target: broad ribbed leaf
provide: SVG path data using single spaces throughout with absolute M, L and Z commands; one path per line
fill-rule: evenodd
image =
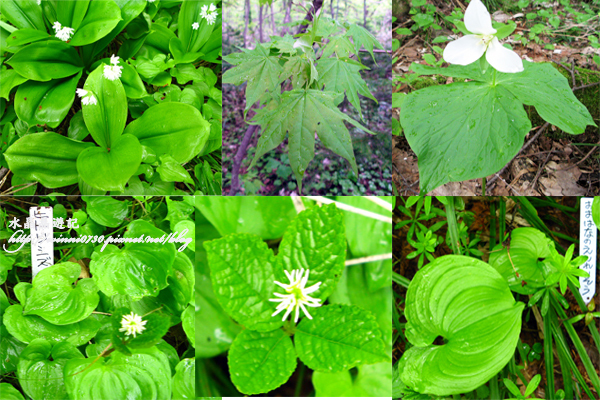
M 195 310 L 193 306 L 189 305 L 184 311 L 181 316 L 182 322 L 182 326 L 191 345 L 195 348 Z
M 506 247 L 501 244 L 496 246 L 490 254 L 489 264 L 498 271 L 509 285 L 510 289 L 515 292 L 522 294 L 532 294 L 546 286 L 545 280 L 551 271 L 545 270 L 551 265 L 542 262 L 538 262 L 550 256 L 550 249 L 553 245 L 552 241 L 545 236 L 542 232 L 534 228 L 525 227 L 512 230 L 510 238 L 510 259 Z M 521 283 L 525 281 L 525 286 Z
M 45 124 L 52 128 L 56 128 L 63 120 L 71 108 L 74 100 L 78 81 L 81 76 L 81 72 L 72 77 L 61 79 L 51 80 L 47 82 L 28 81 L 19 86 L 15 96 L 15 111 L 18 117 L 32 126 L 37 124 L 41 125 Z
M 355 377 L 351 371 L 342 371 L 334 373 L 315 371 L 312 375 L 312 382 L 315 389 L 315 397 L 322 397 L 391 397 L 392 373 L 389 362 L 370 365 L 363 365 L 358 367 L 358 373 Z
M 302 187 L 302 178 L 307 167 L 314 155 L 315 132 L 326 147 L 349 161 L 355 174 L 358 175 L 350 134 L 344 124 L 344 120 L 370 133 L 373 133 L 344 114 L 335 106 L 334 100 L 338 93 L 311 90 L 294 90 L 285 92 L 281 96 L 281 103 L 275 108 L 260 112 L 254 117 L 253 122 L 262 126 L 262 133 L 258 143 L 256 153 L 251 166 L 264 154 L 273 149 L 283 142 L 289 132 L 289 157 L 291 166 L 298 183 L 300 191 Z
M 75 323 L 83 320 L 90 316 L 97 306 L 99 301 L 98 288 L 91 277 L 77 280 L 81 272 L 81 265 L 71 262 L 64 262 L 46 268 L 39 272 L 33 280 L 31 289 L 27 289 L 27 300 L 24 306 L 24 315 L 38 315 L 54 325 L 66 325 Z
M 373 47 L 383 50 L 383 47 L 371 32 L 370 32 L 361 26 L 357 24 L 351 24 L 346 34 L 347 36 L 351 36 L 353 40 L 355 47 L 355 54 L 359 54 L 360 47 L 364 47 L 370 54 L 375 62 L 375 58 L 373 52 Z
M 321 281 L 320 289 L 310 294 L 312 297 L 319 298 L 324 302 L 334 289 L 341 278 L 344 267 L 346 251 L 345 227 L 342 214 L 334 204 L 320 206 L 316 206 L 301 212 L 291 223 L 286 230 L 279 247 L 275 272 L 275 280 L 282 282 L 289 282 L 283 270 L 290 272 L 296 269 L 310 270 L 309 279 L 305 286 L 308 287 Z M 278 287 L 277 288 L 278 293 L 283 290 Z
M 84 196 L 83 199 L 86 202 L 87 206 L 86 210 L 92 220 L 104 226 L 116 228 L 121 224 L 128 215 L 129 207 L 129 202 L 116 200 L 111 197 L 99 196 L 90 197 Z
M 359 94 L 378 102 L 369 90 L 366 83 L 360 75 L 360 71 L 367 68 L 357 61 L 347 58 L 332 57 L 330 58 L 321 58 L 317 65 L 317 70 L 319 74 L 318 83 L 320 87 L 324 86 L 326 90 L 333 91 L 341 93 L 345 92 L 350 102 L 359 112 L 362 119 L 362 112 L 358 95 Z
M 307 366 L 316 371 L 337 372 L 349 369 L 359 365 L 389 361 L 389 357 L 386 353 L 382 333 L 374 316 L 370 313 L 356 306 L 339 305 L 335 304 L 309 310 L 314 319 L 303 318 L 296 330 L 295 340 L 296 348 L 299 357 Z
M 19 360 L 20 355 L 27 345 L 20 341 L 11 335 L 10 335 L 5 326 L 0 325 L 0 374 L 6 374 L 16 370 Z
M 189 161 L 199 153 L 206 143 L 210 134 L 210 125 L 196 108 L 187 104 L 169 102 L 156 105 L 146 110 L 142 116 L 129 124 L 125 130 L 125 134 L 131 134 L 137 137 L 142 145 L 151 148 L 155 152 L 157 157 L 166 154 L 170 155 L 178 162 L 183 164 Z
M 506 282 L 500 274 L 486 263 L 470 257 L 447 255 L 439 258 L 416 273 L 408 288 L 405 313 L 407 321 L 406 337 L 414 345 L 403 354 L 399 366 L 402 382 L 417 392 L 441 396 L 469 392 L 484 384 L 504 367 L 513 355 L 518 341 L 521 327 L 521 315 L 525 304 L 515 301 Z M 433 344 L 438 335 L 445 339 L 445 345 Z
M 208 41 L 214 29 L 221 24 L 217 21 L 210 25 L 205 18 L 200 17 L 202 6 L 219 5 L 211 0 L 200 0 L 198 1 L 184 1 L 179 12 L 178 21 L 178 34 L 181 41 L 183 53 L 197 53 L 203 45 Z M 194 30 L 192 26 L 195 22 L 199 23 L 199 28 Z M 222 13 L 221 9 L 217 8 L 219 18 Z
M 41 9 L 36 0 L 2 0 L 2 14 L 15 26 L 20 29 L 28 28 L 40 30 L 45 30 L 44 18 Z
M 76 50 L 71 46 L 61 41 L 51 40 L 34 43 L 24 47 L 12 56 L 6 63 L 11 66 L 22 76 L 32 80 L 41 81 L 46 81 L 68 77 L 76 74 L 83 69 L 83 64 Z
M 63 0 L 56 3 L 56 15 L 57 19 L 61 24 L 63 26 L 67 26 L 74 29 L 76 31 L 78 30 L 87 12 L 90 5 L 90 0 Z
M 276 330 L 265 333 L 243 330 L 236 338 L 232 344 L 229 353 L 228 362 L 232 381 L 239 391 L 248 395 L 266 393 L 286 383 L 296 368 L 297 363 L 295 350 L 290 337 L 281 330 Z
M 4 400 L 24 400 L 24 398 L 22 394 L 15 388 L 10 384 L 9 383 L 1 382 L 0 385 L 0 393 L 2 393 Z
M 194 358 L 185 358 L 178 363 L 176 367 L 176 372 L 173 378 L 173 400 L 195 399 L 195 383 L 196 379 L 195 374 L 196 369 L 195 366 L 196 364 Z
M 63 379 L 63 369 L 66 362 L 72 359 L 83 359 L 84 357 L 78 349 L 69 342 L 62 342 L 53 345 L 52 343 L 43 339 L 36 339 L 27 346 L 27 347 L 21 354 L 17 372 L 17 376 L 24 392 L 33 399 L 46 400 L 56 400 L 69 399 Z
M 253 50 L 242 49 L 243 53 L 235 53 L 223 57 L 224 60 L 237 66 L 226 71 L 223 77 L 223 83 L 229 83 L 237 85 L 247 82 L 245 94 L 246 98 L 246 111 L 268 91 L 272 95 L 278 96 L 279 75 L 282 71 L 282 67 L 279 64 L 279 56 L 270 56 L 270 48 L 262 44 L 258 43 Z
M 121 11 L 118 5 L 112 0 L 108 0 L 98 1 L 94 0 L 89 2 L 89 7 L 86 12 L 85 17 L 81 22 L 70 41 L 69 44 L 73 46 L 82 46 L 93 43 L 109 34 L 117 25 L 121 19 Z M 63 1 L 59 1 L 58 9 Z M 84 7 L 78 6 L 79 10 Z M 80 14 L 76 17 L 80 18 Z M 75 3 L 80 3 L 76 0 Z
M 27 81 L 28 79 L 20 75 L 13 69 L 6 69 L 6 67 L 2 66 L 1 74 L 0 79 L 0 97 L 9 100 L 9 96 L 11 91 L 14 87 L 18 86 Z
M 167 277 L 172 275 L 172 267 L 176 251 L 173 243 L 160 244 L 156 243 L 125 243 L 124 248 L 119 249 L 111 245 L 107 246 L 104 252 L 95 252 L 90 263 L 90 271 L 100 290 L 109 297 L 118 294 L 130 296 L 134 300 L 138 300 L 145 296 L 157 296 L 159 292 L 167 286 Z M 142 220 L 136 220 L 128 225 L 124 238 L 138 238 L 144 235 L 144 237 L 160 238 L 167 235 L 163 231 Z
M 8 331 L 19 340 L 25 343 L 29 343 L 36 339 L 40 338 L 55 342 L 67 341 L 76 346 L 80 346 L 86 343 L 94 337 L 100 328 L 102 320 L 107 317 L 99 315 L 93 315 L 77 323 L 66 325 L 54 325 L 40 317 L 32 315 L 27 316 L 23 314 L 23 307 L 17 304 L 12 306 L 8 307 L 3 317 L 3 321 Z
M 595 196 L 592 205 L 592 217 L 595 224 L 598 229 L 600 229 L 600 196 Z
M 161 400 L 170 398 L 172 382 L 168 357 L 154 346 L 153 348 L 136 350 L 132 356 L 126 356 L 119 352 L 112 353 L 110 358 L 71 360 L 67 362 L 64 369 L 65 383 L 70 400 L 96 400 L 117 399 L 140 400 Z
M 339 57 L 348 57 L 355 52 L 355 47 L 350 41 L 348 37 L 344 36 L 335 36 L 330 39 L 328 44 L 324 47 L 323 53 L 321 57 L 322 60 L 329 57 L 334 53 Z
M 247 328 L 265 332 L 279 328 L 283 323 L 280 318 L 270 317 L 275 308 L 274 303 L 267 300 L 273 297 L 276 286 L 274 282 L 275 257 L 271 249 L 257 236 L 246 234 L 233 234 L 216 240 L 204 242 L 204 247 L 207 252 L 214 292 L 219 302 L 232 318 Z

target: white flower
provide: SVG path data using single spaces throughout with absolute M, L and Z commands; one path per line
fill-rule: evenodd
M 321 281 L 307 288 L 305 286 L 308 280 L 310 271 L 306 269 L 306 273 L 304 276 L 304 269 L 294 270 L 290 273 L 284 271 L 291 283 L 285 284 L 275 281 L 276 284 L 284 289 L 289 294 L 274 293 L 278 298 L 268 300 L 272 302 L 280 302 L 272 316 L 279 314 L 283 309 L 287 310 L 282 319 L 283 322 L 295 309 L 295 322 L 298 322 L 300 308 L 308 318 L 312 319 L 305 306 L 312 307 L 317 307 L 321 306 L 321 299 L 310 297 L 309 294 L 318 290 L 321 284 Z
M 212 4 L 212 2 L 209 8 L 209 11 L 213 12 L 214 11 L 217 9 L 215 5 L 216 4 Z
M 113 65 L 117 65 L 119 64 L 119 60 L 120 58 L 118 56 L 112 55 L 110 61 L 111 64 Z
M 37 0 L 37 4 L 40 5 L 41 5 L 41 0 Z
M 82 98 L 88 94 L 88 91 L 82 88 L 78 88 L 76 91 L 77 95 L 81 98 Z
M 120 78 L 121 76 L 123 66 L 113 65 L 106 65 L 104 66 L 103 75 L 104 77 L 112 81 L 113 81 Z
M 196 30 L 199 29 L 199 24 L 198 22 L 194 22 L 192 25 L 192 29 Z
M 74 32 L 74 28 L 64 27 L 58 31 L 55 36 L 61 40 L 66 42 L 70 39 Z M 56 24 L 61 25 L 57 22 L 54 27 L 56 30 Z
M 62 28 L 61 24 L 59 23 L 61 22 L 56 21 L 53 25 L 53 29 L 58 33 Z
M 82 88 L 78 88 L 76 91 L 77 95 L 82 99 L 82 104 L 87 105 L 96 105 L 97 101 L 93 94 Z
M 474 34 L 464 36 L 457 40 L 448 43 L 443 53 L 444 60 L 451 64 L 466 65 L 470 64 L 477 60 L 485 53 L 488 63 L 498 71 L 508 73 L 516 73 L 524 70 L 521 58 L 514 52 L 502 46 L 495 35 L 497 31 L 492 26 L 491 18 L 484 4 L 479 0 L 472 0 L 466 10 L 464 20 L 466 28 Z
M 155 2 L 155 0 L 148 0 L 149 3 L 151 3 Z
M 201 17 L 206 19 L 209 25 L 210 25 L 214 24 L 218 15 L 218 11 L 215 5 L 211 3 L 210 6 L 206 5 L 202 6 L 200 15 Z
M 142 317 L 132 312 L 131 314 L 123 316 L 121 323 L 122 327 L 118 330 L 121 332 L 126 332 L 125 335 L 129 336 L 133 335 L 135 339 L 137 334 L 141 334 L 145 329 L 145 324 L 148 322 L 142 320 Z

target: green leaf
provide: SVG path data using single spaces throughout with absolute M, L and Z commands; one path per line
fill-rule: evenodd
M 28 79 L 20 75 L 13 69 L 8 69 L 2 68 L 2 73 L 0 79 L 1 84 L 0 87 L 0 97 L 6 99 L 8 102 L 10 93 L 13 88 L 20 85 L 28 80 Z
M 161 303 L 166 306 L 167 311 L 180 316 L 189 302 L 193 300 L 194 287 L 195 281 L 194 268 L 192 263 L 188 257 L 183 253 L 177 251 L 173 266 L 173 275 L 168 277 L 168 286 L 160 292 L 156 299 Z
M 93 315 L 79 322 L 73 324 L 60 326 L 52 324 L 40 317 L 32 315 L 27 316 L 23 314 L 23 307 L 17 304 L 7 308 L 3 317 L 3 321 L 8 331 L 20 341 L 25 343 L 29 343 L 36 339 L 41 338 L 49 341 L 56 342 L 66 341 L 76 346 L 80 346 L 86 343 L 94 337 L 100 328 L 101 322 L 105 317 L 98 315 Z
M 7 20 L 20 29 L 28 28 L 40 30 L 45 30 L 44 18 L 40 7 L 35 0 L 7 0 L 2 2 L 2 14 Z
M 156 170 L 159 174 L 162 180 L 166 182 L 185 182 L 190 184 L 194 184 L 194 181 L 184 167 L 179 164 L 174 158 L 167 154 L 158 157 L 160 158 L 160 164 Z
M 344 36 L 336 36 L 331 38 L 329 42 L 325 47 L 321 56 L 321 62 L 328 58 L 334 53 L 335 53 L 337 57 L 344 58 L 348 57 L 355 52 L 355 47 L 350 41 L 348 37 Z
M 77 183 L 78 175 L 76 164 L 77 157 L 85 149 L 94 144 L 75 141 L 53 132 L 45 132 L 27 135 L 18 140 L 8 149 L 4 155 L 11 170 L 25 179 L 39 182 L 47 188 L 56 188 Z
M 72 46 L 83 46 L 93 43 L 109 34 L 117 25 L 121 19 L 121 11 L 118 5 L 112 0 L 106 1 L 90 1 L 85 17 L 75 32 L 69 43 Z M 63 4 L 62 0 L 57 7 L 57 12 Z M 79 1 L 74 2 L 79 4 Z
M 219 232 L 223 236 L 235 233 L 251 233 L 259 236 L 263 239 L 276 239 L 282 236 L 286 228 L 296 215 L 292 200 L 288 197 L 224 197 L 216 198 L 208 196 L 197 196 L 195 200 L 195 206 L 204 216 Z
M 64 0 L 55 5 L 56 16 L 61 25 L 70 27 L 76 30 L 79 28 L 87 12 L 90 5 L 90 0 L 82 0 L 78 1 L 72 0 Z
M 17 376 L 24 392 L 33 399 L 53 399 L 60 400 L 69 398 L 63 380 L 63 369 L 65 364 L 72 359 L 83 359 L 84 357 L 78 349 L 70 343 L 66 342 L 61 342 L 53 345 L 52 343 L 43 339 L 36 339 L 30 343 L 21 355 L 17 372 Z
M 82 108 L 85 122 L 88 129 L 96 142 L 105 149 L 111 149 L 119 138 L 123 132 L 127 118 L 127 98 L 123 85 L 119 79 L 113 80 L 106 79 L 103 75 L 103 69 L 105 65 L 102 63 L 89 75 L 83 88 L 96 98 L 98 104 L 82 104 Z
M 176 367 L 176 372 L 173 378 L 173 400 L 194 399 L 196 398 L 195 391 L 195 385 L 196 377 L 195 373 L 196 369 L 196 361 L 192 358 L 186 358 L 180 361 Z
M 594 223 L 599 230 L 600 230 L 600 196 L 595 196 L 592 205 L 592 216 Z
M 194 308 L 190 304 L 184 311 L 181 316 L 182 322 L 182 326 L 191 345 L 195 348 L 195 312 Z
M 514 382 L 513 382 L 509 379 L 505 379 L 507 378 L 503 379 L 505 385 L 510 392 L 515 396 L 520 396 L 521 394 L 520 390 L 519 389 Z
M 262 97 L 265 92 L 269 92 L 273 96 L 278 96 L 279 74 L 283 71 L 279 63 L 279 56 L 270 56 L 270 49 L 266 45 L 258 43 L 254 50 L 242 49 L 243 53 L 234 53 L 223 57 L 224 60 L 236 66 L 226 71 L 223 75 L 223 83 L 229 83 L 237 85 L 247 82 L 245 94 L 246 100 L 245 111 L 249 110 L 251 106 Z
M 177 232 L 177 237 L 181 239 L 189 239 L 190 241 L 187 248 L 192 249 L 193 252 L 195 248 L 195 226 L 194 222 L 185 220 L 187 221 L 180 221 L 174 228 L 173 233 Z M 181 243 L 180 246 L 186 245 L 185 243 Z M 183 233 L 186 229 L 187 231 L 184 235 Z
M 370 365 L 363 365 L 358 367 L 358 373 L 355 378 L 350 371 L 342 371 L 334 373 L 317 371 L 314 371 L 312 375 L 312 382 L 316 392 L 315 397 L 391 397 L 392 377 L 392 373 L 389 362 Z
M 347 370 L 359 365 L 389 361 L 382 338 L 382 334 L 377 322 L 372 314 L 356 306 L 338 305 L 327 305 L 310 311 L 314 319 L 303 318 L 296 329 L 295 341 L 297 353 L 302 362 L 315 371 L 336 372 Z
M 196 108 L 187 104 L 175 103 L 162 103 L 150 108 L 139 118 L 130 123 L 125 130 L 125 134 L 131 134 L 137 137 L 142 145 L 149 147 L 154 150 L 157 156 L 168 154 L 181 164 L 187 163 L 200 152 L 206 143 L 210 134 L 210 125 Z
M 176 64 L 180 64 L 191 63 L 195 61 L 204 54 L 200 52 L 185 52 L 183 46 L 182 42 L 178 37 L 174 37 L 170 39 L 169 46 L 170 51 Z
M 249 329 L 266 332 L 279 328 L 284 324 L 280 318 L 271 316 L 275 308 L 274 303 L 268 301 L 275 291 L 275 257 L 271 249 L 257 236 L 246 234 L 233 234 L 216 240 L 204 242 L 210 268 L 214 293 L 220 304 L 235 321 Z
M 81 272 L 81 265 L 71 262 L 63 262 L 44 269 L 37 274 L 33 280 L 31 289 L 27 290 L 27 300 L 24 306 L 24 315 L 38 315 L 54 325 L 66 325 L 75 323 L 83 320 L 90 316 L 97 306 L 99 301 L 98 289 L 93 279 L 87 278 L 77 280 Z M 76 286 L 72 285 L 77 282 Z
M 15 53 L 6 63 L 12 66 L 18 74 L 28 79 L 39 81 L 46 81 L 68 77 L 79 73 L 83 68 L 83 64 L 76 50 L 71 46 L 61 41 L 49 40 L 34 43 L 24 47 Z
M 358 177 L 358 172 L 352 146 L 350 134 L 344 124 L 344 120 L 368 132 L 373 133 L 340 111 L 334 103 L 337 93 L 309 89 L 286 91 L 281 96 L 281 102 L 275 109 L 258 111 L 252 122 L 262 126 L 262 132 L 251 167 L 255 164 L 260 157 L 283 142 L 289 132 L 289 157 L 291 166 L 301 192 L 302 179 L 307 166 L 314 156 L 315 131 L 326 147 L 349 161 L 354 172 Z
M 8 333 L 7 329 L 3 326 L 0 326 L 0 373 L 6 374 L 16 370 L 19 362 L 20 355 L 27 345 L 20 341 Z
M 91 147 L 86 149 L 80 153 L 77 159 L 77 170 L 80 176 L 87 184 L 96 189 L 104 191 L 123 191 L 126 184 L 132 176 L 136 173 L 138 168 L 141 163 L 142 153 L 142 147 L 136 137 L 125 133 L 112 143 L 111 147 L 107 149 L 100 147 Z
M 320 207 L 316 206 L 307 209 L 298 214 L 285 231 L 278 250 L 275 272 L 275 280 L 281 282 L 289 281 L 283 271 L 291 272 L 297 269 L 310 270 L 309 279 L 306 284 L 306 288 L 321 281 L 319 289 L 310 295 L 323 301 L 330 295 L 339 281 L 344 269 L 346 251 L 345 228 L 342 215 L 335 205 L 331 204 Z M 280 288 L 276 286 L 277 292 L 282 292 Z
M 383 46 L 379 42 L 373 35 L 373 34 L 364 28 L 357 24 L 352 24 L 345 35 L 352 36 L 356 51 L 354 53 L 358 55 L 361 47 L 364 47 L 371 55 L 375 62 L 375 59 L 373 51 L 373 47 L 383 50 Z
M 441 396 L 469 392 L 484 384 L 504 367 L 514 354 L 521 329 L 521 315 L 525 304 L 515 301 L 506 282 L 499 273 L 487 264 L 476 259 L 463 256 L 447 255 L 438 258 L 417 272 L 410 284 L 407 292 L 405 315 L 407 320 L 406 337 L 414 345 L 402 355 L 399 366 L 402 382 L 417 392 Z M 433 342 L 440 335 L 446 344 L 436 346 Z
M 22 394 L 15 388 L 10 384 L 5 382 L 1 382 L 0 385 L 0 391 L 3 395 L 5 400 L 25 400 Z
M 126 356 L 119 352 L 113 352 L 108 360 L 102 357 L 96 361 L 92 359 L 74 359 L 67 362 L 64 369 L 65 383 L 70 400 L 95 400 L 118 399 L 145 400 L 161 400 L 170 398 L 172 382 L 168 357 L 154 346 L 153 348 L 136 350 L 132 356 Z
M 264 333 L 244 330 L 236 338 L 230 348 L 228 360 L 232 382 L 240 392 L 248 395 L 266 393 L 279 387 L 288 380 L 296 368 L 297 363 L 295 350 L 291 340 L 282 330 L 276 330 Z
M 83 111 L 78 111 L 71 119 L 69 123 L 68 136 L 69 138 L 77 141 L 81 141 L 85 139 L 89 135 L 89 131 L 86 126 L 83 117 Z
M 72 106 L 75 96 L 78 81 L 81 76 L 81 72 L 73 77 L 42 82 L 30 81 L 23 83 L 18 89 L 15 96 L 15 111 L 18 117 L 32 126 L 37 124 L 42 125 L 46 124 L 52 128 L 56 128 L 64 119 Z
M 110 197 L 101 196 L 97 197 L 98 196 L 90 197 L 85 196 L 82 198 L 87 204 L 86 210 L 90 217 L 96 222 L 101 225 L 114 228 L 118 227 L 125 219 L 128 215 L 130 203 L 129 202 L 116 200 Z
M 360 71 L 367 68 L 358 62 L 348 58 L 331 57 L 333 58 L 321 58 L 317 66 L 319 77 L 318 81 L 319 87 L 323 86 L 328 90 L 346 94 L 350 102 L 359 112 L 363 119 L 358 93 L 377 102 L 369 90 L 366 83 L 360 75 Z
M 490 255 L 489 264 L 498 271 L 509 285 L 510 289 L 515 292 L 522 294 L 532 294 L 546 286 L 546 279 L 551 270 L 547 267 L 545 263 L 537 262 L 549 257 L 552 254 L 550 250 L 553 246 L 552 241 L 541 232 L 534 228 L 525 227 L 516 229 L 511 232 L 510 249 L 510 259 L 505 247 L 501 245 L 496 246 Z M 522 284 L 523 280 L 527 283 L 524 287 Z M 514 268 L 520 276 L 516 276 Z
M 182 3 L 178 18 L 178 32 L 184 53 L 193 53 L 198 52 L 201 48 L 209 39 L 215 27 L 221 25 L 218 19 L 214 24 L 209 25 L 206 19 L 200 17 L 202 6 L 207 6 L 213 4 L 208 1 L 197 1 L 187 2 Z M 195 30 L 191 27 L 194 22 L 199 22 L 199 28 Z M 218 8 L 218 16 L 220 20 L 222 14 L 222 10 Z
M 89 267 L 94 279 L 103 293 L 109 296 L 119 294 L 128 295 L 134 300 L 138 300 L 145 296 L 155 296 L 167 286 L 167 277 L 172 275 L 172 267 L 176 251 L 173 243 L 160 244 L 156 243 L 125 243 L 124 248 L 120 250 L 110 244 L 102 253 L 93 253 Z M 129 223 L 124 238 L 138 238 L 144 235 L 144 237 L 159 238 L 166 235 L 163 231 L 153 226 L 149 222 L 142 220 L 137 220 Z

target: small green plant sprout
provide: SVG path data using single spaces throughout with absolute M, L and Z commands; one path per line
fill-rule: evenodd
M 407 237 L 407 240 L 411 246 L 417 249 L 407 255 L 408 260 L 419 256 L 418 263 L 419 270 L 423 265 L 425 256 L 432 263 L 434 260 L 433 254 L 437 245 L 443 240 L 427 228 L 419 230 L 416 234 L 417 239 L 416 241 Z
M 572 259 L 575 246 L 573 244 L 568 249 L 564 257 L 560 256 L 557 252 L 554 252 L 552 261 L 554 265 L 558 267 L 558 271 L 551 273 L 546 280 L 546 284 L 549 286 L 559 283 L 561 292 L 565 294 L 568 282 L 571 281 L 576 287 L 580 287 L 579 280 L 575 277 L 589 277 L 589 273 L 578 268 L 578 267 L 586 262 L 588 258 L 587 256 L 580 256 Z
M 429 221 L 437 215 L 443 215 L 443 211 L 435 207 L 432 207 L 432 196 L 412 196 L 406 199 L 404 206 L 398 203 L 398 209 L 409 218 L 395 225 L 395 229 L 399 229 L 409 224 L 411 225 L 408 232 L 407 237 L 412 238 L 417 227 L 421 229 L 428 229 L 435 232 L 444 225 L 446 224 L 446 221 L 441 221 L 428 228 L 420 221 Z M 415 206 L 414 215 L 409 209 L 414 206 Z
M 585 325 L 587 326 L 592 323 L 594 318 L 600 318 L 600 312 L 594 312 L 595 308 L 595 300 L 593 297 L 592 299 L 588 305 L 588 311 L 587 313 L 578 315 L 568 320 L 571 324 L 575 324 L 583 319 L 585 319 Z
M 537 388 L 541 380 L 541 375 L 537 373 L 531 380 L 527 386 L 523 395 L 517 386 L 517 385 L 510 380 L 505 378 L 504 381 L 505 385 L 514 397 L 509 399 L 510 400 L 533 399 L 538 399 L 534 397 L 529 397 Z
M 543 352 L 543 347 L 542 343 L 536 342 L 531 346 L 526 343 L 521 343 L 520 346 L 519 351 L 522 356 L 523 362 L 532 362 L 536 360 L 541 360 L 541 355 Z

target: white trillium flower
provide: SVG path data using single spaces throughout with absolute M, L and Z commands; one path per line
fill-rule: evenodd
M 145 324 L 148 322 L 142 320 L 142 317 L 132 312 L 131 314 L 123 316 L 121 323 L 122 327 L 118 330 L 121 332 L 125 332 L 125 336 L 129 336 L 133 335 L 135 339 L 137 334 L 141 334 L 145 329 Z
M 513 51 L 502 46 L 495 35 L 497 31 L 492 26 L 491 18 L 484 4 L 479 0 L 471 0 L 471 1 L 465 13 L 464 20 L 467 30 L 473 33 L 448 43 L 443 53 L 444 60 L 451 64 L 466 65 L 470 64 L 478 60 L 485 53 L 487 62 L 498 71 L 506 73 L 516 73 L 524 70 L 521 58 Z
M 194 22 L 192 25 L 192 29 L 197 30 L 199 29 L 199 24 L 198 22 Z
M 307 311 L 306 306 L 311 307 L 321 307 L 321 299 L 314 298 L 308 295 L 320 289 L 321 281 L 307 288 L 305 287 L 309 277 L 310 270 L 307 270 L 301 269 L 299 270 L 293 270 L 290 275 L 289 271 L 284 271 L 291 283 L 285 284 L 275 281 L 276 284 L 284 289 L 289 294 L 274 293 L 277 299 L 268 299 L 272 302 L 280 302 L 272 316 L 279 314 L 282 310 L 287 310 L 282 319 L 283 322 L 295 309 L 295 322 L 298 323 L 300 308 L 308 318 L 312 320 L 312 316 Z
M 97 101 L 93 94 L 82 88 L 78 88 L 76 91 L 77 95 L 82 99 L 82 104 L 87 105 L 96 105 Z

